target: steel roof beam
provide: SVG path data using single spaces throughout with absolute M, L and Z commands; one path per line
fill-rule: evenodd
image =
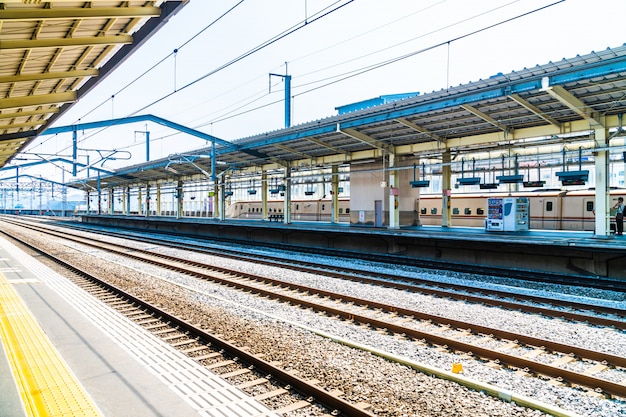
M 69 92 L 59 93 L 18 97 L 0 98 L 0 109 L 15 108 L 31 106 L 72 102 L 76 101 L 76 91 L 71 91 Z
M 538 108 L 522 98 L 517 94 L 512 94 L 508 96 L 516 102 L 542 119 L 555 126 L 560 128 L 561 127 L 560 123 L 551 117 L 547 115 Z
M 58 107 L 53 107 L 51 108 L 41 109 L 29 111 L 14 112 L 6 113 L 0 113 L 0 119 L 8 119 L 33 116 L 45 114 L 56 113 L 59 111 Z
M 509 132 L 510 128 L 502 124 L 485 113 L 468 104 L 465 104 L 460 107 L 476 116 L 486 121 L 496 127 L 504 131 L 505 132 Z
M 384 143 L 362 133 L 352 128 L 342 129 L 338 122 L 336 129 L 336 131 L 354 139 L 358 140 L 364 143 L 369 145 L 373 148 L 384 150 L 390 153 L 394 153 L 393 146 Z
M 429 131 L 421 126 L 418 125 L 406 119 L 407 118 L 397 118 L 396 121 L 403 125 L 408 127 L 420 133 L 426 134 L 429 137 L 439 142 L 444 143 L 445 139 Z
M 32 127 L 41 125 L 46 123 L 46 119 L 37 119 L 39 120 L 34 120 L 30 122 L 18 123 L 3 125 L 0 128 L 0 130 L 18 129 L 25 128 L 32 128 Z
M 278 144 L 275 145 L 275 146 L 287 152 L 292 153 L 298 155 L 307 159 L 315 159 L 313 156 L 294 150 L 284 145 Z
M 26 82 L 53 79 L 60 79 L 75 78 L 97 76 L 99 73 L 97 69 L 86 69 L 84 70 L 78 70 L 62 72 L 50 72 L 31 74 L 24 74 L 4 76 L 0 76 L 0 83 L 9 83 Z
M 339 154 L 349 155 L 348 154 L 350 153 L 346 151 L 336 147 L 331 146 L 325 143 L 320 140 L 313 137 L 307 137 L 305 139 L 320 146 L 333 151 Z
M 73 165 L 75 163 L 68 159 L 64 158 L 60 158 L 46 159 L 40 156 L 43 160 L 10 166 L 5 166 L 0 169 L 0 171 L 5 171 L 13 169 L 40 165 L 45 164 L 51 164 L 55 165 L 56 162 L 62 162 L 69 165 Z M 100 168 L 94 166 L 90 166 L 89 169 L 107 174 L 115 174 L 111 171 Z M 82 168 L 86 168 L 88 166 L 82 163 L 76 162 L 76 165 Z
M 33 49 L 40 48 L 61 48 L 73 46 L 77 46 L 84 47 L 92 45 L 107 45 L 130 44 L 134 41 L 132 35 L 115 35 L 113 36 L 100 36 L 79 38 L 49 39 L 15 40 L 0 40 L 0 49 L 5 50 Z
M 563 87 L 558 85 L 544 87 L 543 90 L 544 91 L 583 118 L 589 121 L 591 125 L 602 125 L 598 114 L 595 112 L 588 106 Z
M 17 20 L 22 21 L 45 20 L 72 19 L 103 18 L 123 18 L 127 17 L 131 18 L 152 17 L 160 16 L 160 9 L 157 7 L 93 7 L 91 8 L 63 8 L 41 9 L 30 9 L 0 10 L 0 20 Z

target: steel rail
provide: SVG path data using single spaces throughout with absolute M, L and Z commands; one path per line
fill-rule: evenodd
M 217 336 L 209 333 L 180 318 L 117 287 L 96 276 L 33 245 L 4 231 L 0 232 L 52 260 L 62 266 L 97 283 L 105 288 L 154 313 L 193 335 L 197 336 L 205 341 L 226 351 L 229 355 L 240 358 L 244 362 L 270 375 L 280 381 L 293 387 L 297 391 L 308 397 L 313 397 L 326 406 L 343 414 L 350 417 L 374 417 L 374 415 L 359 407 L 333 394 L 329 391 L 306 381 L 287 371 Z
M 74 227 L 77 229 L 105 235 L 111 234 L 126 239 L 144 242 L 150 242 L 161 245 L 186 250 L 192 249 L 199 252 L 213 254 L 239 260 L 248 261 L 252 258 L 254 262 L 274 267 L 278 264 L 282 267 L 303 272 L 308 272 L 365 283 L 383 286 L 408 291 L 446 297 L 453 299 L 534 313 L 556 318 L 563 318 L 568 320 L 586 322 L 601 326 L 614 327 L 620 330 L 626 330 L 626 321 L 594 316 L 519 303 L 456 292 L 430 288 L 397 282 L 399 280 L 426 285 L 458 290 L 459 285 L 440 282 L 435 283 L 424 279 L 380 273 L 370 274 L 366 271 L 342 267 L 343 272 L 332 271 L 332 268 L 322 267 L 316 263 L 303 261 L 289 262 L 282 258 L 266 255 L 262 257 L 247 255 L 243 256 L 235 251 L 226 249 L 211 250 L 200 245 L 184 244 L 147 237 L 143 238 L 133 238 L 123 234 L 95 232 L 87 228 Z M 520 294 L 504 291 L 464 286 L 461 290 L 474 294 L 481 294 L 564 307 L 626 317 L 626 310 L 543 297 Z M 367 275 L 375 275 L 379 278 L 368 278 Z
M 480 357 L 498 361 L 504 364 L 523 369 L 527 368 L 544 375 L 562 379 L 571 383 L 602 390 L 608 394 L 626 397 L 626 386 L 584 374 L 571 371 L 490 349 L 480 347 L 459 341 L 361 315 L 267 290 L 250 285 L 234 282 L 230 279 L 217 277 L 189 269 L 189 264 L 206 270 L 206 265 L 165 255 L 156 255 L 150 252 L 126 247 L 124 251 L 116 248 L 125 246 L 102 242 L 97 244 L 86 238 L 72 238 L 74 240 L 90 246 L 108 250 L 123 256 L 129 257 L 168 269 L 236 287 L 243 290 L 324 312 L 329 315 L 366 324 L 400 334 L 404 334 L 416 339 L 424 339 L 434 345 L 446 346 L 455 350 L 471 353 Z M 541 346 L 567 354 L 572 353 L 580 357 L 601 361 L 617 366 L 626 366 L 626 358 L 567 345 L 505 331 L 439 317 L 370 301 L 355 298 L 302 286 L 302 291 L 315 293 L 328 297 L 334 297 L 338 300 L 356 302 L 374 308 L 378 308 L 407 315 L 422 316 L 427 320 L 435 320 L 444 325 L 449 323 L 461 329 L 479 329 L 478 333 L 497 335 L 506 340 L 516 340 L 528 345 L 537 347 Z M 213 268 L 223 274 L 247 277 L 252 280 L 262 281 L 277 286 L 294 288 L 298 286 L 280 281 L 222 268 Z M 130 253 L 128 249 L 139 253 L 144 252 L 147 256 Z M 175 266 L 172 262 L 184 263 L 184 266 Z M 159 260 L 164 259 L 170 262 Z

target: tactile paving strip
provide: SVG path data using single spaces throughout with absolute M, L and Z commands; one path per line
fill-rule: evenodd
M 100 412 L 71 371 L 4 275 L 0 272 L 0 334 L 14 378 L 24 405 L 26 416 L 101 416 Z
M 24 266 L 30 270 L 43 282 L 47 284 L 76 309 L 146 367 L 201 415 L 209 417 L 276 417 L 280 416 L 264 405 L 230 384 L 137 325 L 113 309 L 103 304 L 16 247 L 9 244 L 4 239 L 0 239 L 0 245 Z

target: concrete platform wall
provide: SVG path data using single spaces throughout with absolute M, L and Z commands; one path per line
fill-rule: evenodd
M 193 236 L 224 238 L 255 242 L 273 242 L 311 247 L 331 248 L 372 253 L 397 254 L 405 257 L 535 271 L 539 274 L 548 272 L 580 276 L 626 279 L 626 252 L 622 245 L 606 245 L 601 242 L 584 245 L 580 242 L 557 240 L 551 243 L 533 241 L 526 237 L 501 234 L 457 234 L 453 232 L 437 233 L 421 233 L 417 230 L 387 230 L 341 226 L 286 225 L 256 221 L 243 222 L 219 221 L 199 222 L 185 219 L 151 218 L 108 216 L 90 216 L 81 218 L 84 223 L 124 227 L 158 231 L 170 231 Z

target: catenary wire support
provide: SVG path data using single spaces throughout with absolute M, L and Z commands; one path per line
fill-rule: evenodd
M 285 127 L 287 128 L 291 126 L 291 76 L 287 74 L 287 63 L 285 63 L 285 67 L 286 71 L 285 75 L 272 73 L 269 74 L 269 90 L 271 93 L 271 77 L 275 76 L 283 78 L 285 85 L 285 94 L 284 98 L 285 104 Z

